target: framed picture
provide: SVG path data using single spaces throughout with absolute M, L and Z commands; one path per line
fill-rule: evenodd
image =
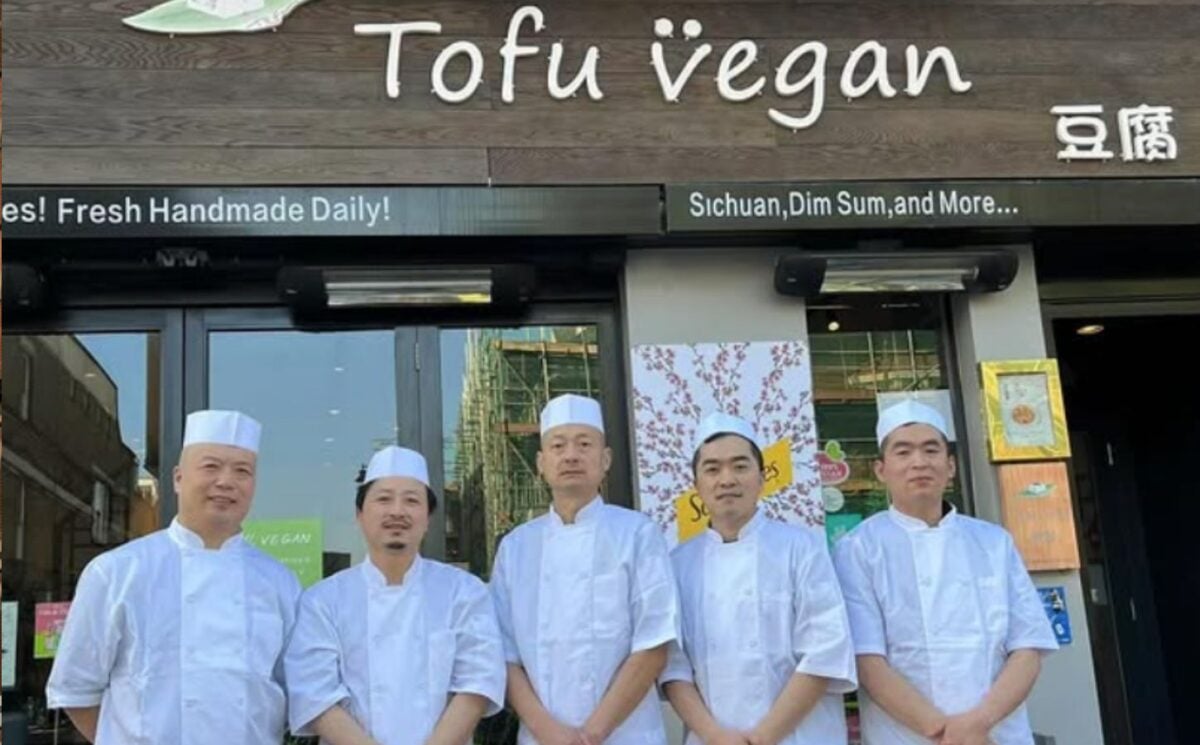
M 981 370 L 990 453 L 992 461 L 1020 461 L 1060 459 L 1070 457 L 1070 447 L 1057 361 L 1053 359 L 1018 361 L 990 361 L 981 363 Z

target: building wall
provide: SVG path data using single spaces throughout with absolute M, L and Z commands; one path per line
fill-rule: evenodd
M 627 343 L 631 346 L 649 343 L 687 343 L 808 337 L 803 302 L 777 295 L 772 288 L 772 271 L 777 249 L 748 249 L 654 250 L 631 252 L 626 263 L 623 287 Z M 969 490 L 977 516 L 998 522 L 1000 511 L 998 483 L 988 458 L 981 417 L 970 414 L 981 410 L 976 370 L 978 362 L 985 359 L 1042 357 L 1045 353 L 1032 249 L 1018 246 L 1022 271 L 1006 292 L 977 296 L 960 296 L 953 304 L 953 322 L 969 447 L 960 457 L 969 459 L 971 481 Z M 1033 580 L 1040 586 L 1066 586 L 1074 643 L 1047 658 L 1028 705 L 1034 731 L 1054 737 L 1055 745 L 1093 745 L 1104 742 L 1079 572 L 1036 573 Z
M 502 103 L 499 49 L 516 3 L 484 0 L 308 0 L 273 33 L 167 37 L 126 28 L 121 19 L 154 6 L 155 1 L 81 3 L 74 0 L 9 0 L 4 7 L 5 181 L 14 184 L 577 183 L 1192 175 L 1200 173 L 1200 53 L 1200 4 L 1192 0 L 972 0 L 776 2 L 771 0 L 706 1 L 542 0 L 546 31 L 521 35 L 540 52 L 516 63 L 515 103 Z M 850 51 L 869 39 L 888 47 L 891 84 L 904 89 L 906 44 L 950 47 L 972 90 L 952 94 L 939 67 L 921 96 L 844 98 L 837 88 Z M 775 92 L 774 71 L 792 49 L 812 39 L 828 45 L 824 113 L 813 126 L 792 133 L 767 119 L 771 107 L 799 116 L 809 111 L 809 91 L 784 100 Z M 1172 163 L 1124 163 L 1119 156 L 1115 111 L 1144 103 L 1175 106 L 1179 157 Z M 1107 163 L 1059 163 L 1052 105 L 1103 104 L 1115 158 Z M 484 59 L 483 83 L 472 99 L 454 106 L 440 101 L 430 91 L 430 70 L 440 50 L 459 38 L 477 42 Z M 561 38 L 566 49 L 564 69 L 570 78 L 590 44 L 600 49 L 599 82 L 606 98 L 553 101 L 546 89 L 548 47 Z M 650 66 L 653 22 L 660 16 L 674 20 L 676 38 L 665 43 L 668 68 L 675 75 L 699 42 L 714 45 L 676 104 L 666 102 Z M 353 25 L 419 20 L 442 22 L 442 36 L 413 36 L 403 44 L 400 98 L 388 99 L 385 89 L 386 38 L 355 36 Z M 720 99 L 713 81 L 721 55 L 738 39 L 756 40 L 761 53 L 739 82 L 767 75 L 765 94 L 737 104 Z M 701 20 L 704 35 L 693 42 L 679 38 L 685 19 Z M 464 79 L 462 59 L 449 66 L 452 86 Z M 796 66 L 796 80 L 811 67 L 806 59 Z

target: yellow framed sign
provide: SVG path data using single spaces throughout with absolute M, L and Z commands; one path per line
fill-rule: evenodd
M 1053 359 L 992 361 L 981 362 L 981 371 L 990 454 L 992 461 L 1018 461 L 1062 459 L 1070 456 L 1070 446 L 1057 361 Z

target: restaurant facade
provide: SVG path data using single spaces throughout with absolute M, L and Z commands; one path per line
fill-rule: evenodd
M 443 502 L 424 552 L 487 577 L 499 538 L 548 506 L 534 463 L 539 408 L 560 392 L 586 393 L 602 400 L 615 457 L 605 497 L 651 514 L 674 545 L 703 529 L 684 446 L 700 414 L 721 407 L 757 421 L 770 466 L 764 510 L 837 538 L 888 502 L 871 469 L 878 407 L 911 396 L 941 408 L 953 424 L 959 472 L 947 496 L 963 512 L 1004 524 L 1015 536 L 1059 638 L 1028 703 L 1039 744 L 1169 745 L 1186 742 L 1184 660 L 1198 652 L 1188 624 L 1200 582 L 1186 530 L 1200 501 L 1184 464 L 1200 447 L 1200 406 L 1181 354 L 1200 337 L 1200 7 L 1193 1 L 705 2 L 378 0 L 103 2 L 12 0 L 3 7 L 3 556 L 4 742 L 73 742 L 66 718 L 45 709 L 44 689 L 60 625 L 82 567 L 96 554 L 165 525 L 176 511 L 170 483 L 187 411 L 237 407 L 264 422 L 258 492 L 247 533 L 311 582 L 363 559 L 353 509 L 354 479 L 373 450 L 394 441 L 424 451 Z M 505 714 L 482 725 L 478 740 L 507 741 L 515 732 Z M 846 703 L 853 740 L 858 709 Z

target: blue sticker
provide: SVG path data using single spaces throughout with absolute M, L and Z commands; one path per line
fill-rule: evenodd
M 1072 636 L 1068 611 L 1066 605 L 1066 595 L 1064 586 L 1056 587 L 1039 587 L 1038 591 L 1048 618 L 1054 631 L 1057 642 L 1061 645 L 1071 644 Z

